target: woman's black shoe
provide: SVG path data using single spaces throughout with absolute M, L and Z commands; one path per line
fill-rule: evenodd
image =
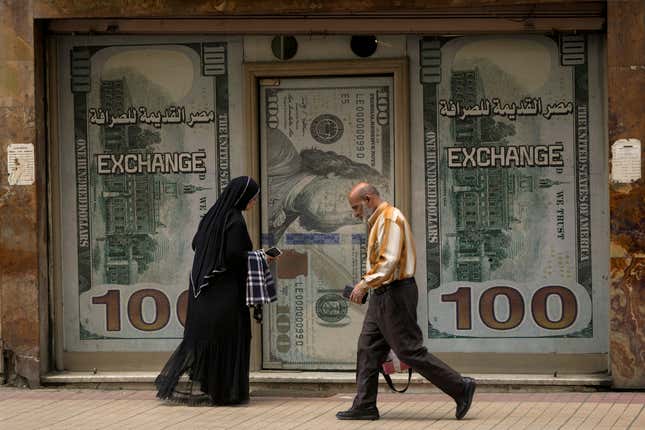
M 341 411 L 336 414 L 336 418 L 340 420 L 379 420 L 379 413 L 377 407 L 369 407 L 371 408 L 354 409 L 350 409 L 345 411 Z

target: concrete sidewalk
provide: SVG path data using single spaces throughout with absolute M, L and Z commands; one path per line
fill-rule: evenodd
M 0 387 L 0 430 L 20 429 L 226 429 L 377 429 L 540 429 L 645 429 L 645 392 L 541 393 L 477 393 L 473 405 L 466 419 L 459 421 L 454 419 L 455 403 L 443 394 L 379 394 L 380 420 L 372 422 L 360 421 L 339 421 L 334 418 L 336 411 L 349 408 L 353 393 L 341 394 L 324 398 L 280 397 L 252 397 L 250 404 L 236 407 L 191 407 L 174 405 L 156 400 L 153 391 L 49 389 L 30 390 Z

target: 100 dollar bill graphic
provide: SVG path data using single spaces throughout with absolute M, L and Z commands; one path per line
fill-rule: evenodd
M 505 50 L 486 38 L 425 39 L 421 43 L 426 181 L 426 239 L 428 286 L 428 337 L 433 338 L 462 338 L 593 337 L 593 317 L 591 271 L 589 104 L 587 63 L 584 55 L 571 56 L 560 50 L 557 41 L 544 37 L 534 37 L 516 42 L 529 52 L 525 60 L 537 66 L 520 70 L 504 59 Z M 576 36 L 567 41 L 580 47 L 575 52 L 585 52 L 585 38 Z M 439 67 L 429 62 L 430 58 L 442 58 Z
M 186 314 L 187 273 L 192 259 L 191 240 L 199 220 L 229 181 L 229 139 L 227 42 L 197 42 L 193 43 L 89 46 L 73 47 L 68 53 L 71 58 L 71 104 L 73 115 L 74 166 L 69 170 L 76 172 L 73 185 L 76 191 L 76 223 L 77 288 L 66 290 L 66 342 L 70 350 L 170 349 L 182 335 Z M 173 64 L 172 70 L 161 68 L 162 64 Z
M 279 85 L 262 87 L 261 131 L 263 162 L 263 183 L 268 185 L 268 192 L 263 195 L 263 244 L 276 245 L 286 251 L 274 268 L 278 284 L 278 303 L 267 307 L 268 316 L 264 328 L 264 366 L 270 368 L 353 368 L 356 351 L 356 343 L 366 308 L 351 304 L 342 295 L 343 286 L 354 284 L 363 273 L 366 255 L 365 226 L 353 218 L 347 200 L 347 195 L 352 186 L 359 181 L 369 181 L 378 186 L 386 199 L 392 197 L 393 157 L 392 78 L 329 78 L 324 80 L 310 79 L 292 79 L 279 81 Z

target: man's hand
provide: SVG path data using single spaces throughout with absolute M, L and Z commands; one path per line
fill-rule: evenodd
M 367 286 L 363 280 L 361 280 L 355 285 L 353 290 L 350 296 L 350 301 L 357 304 L 362 304 L 363 297 L 364 297 L 367 292 Z

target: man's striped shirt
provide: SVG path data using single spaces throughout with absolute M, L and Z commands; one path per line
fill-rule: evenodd
M 413 277 L 416 269 L 416 253 L 410 226 L 400 210 L 386 202 L 382 202 L 368 220 L 369 229 L 368 240 L 366 274 L 363 279 L 370 288 L 377 288 L 397 280 Z

